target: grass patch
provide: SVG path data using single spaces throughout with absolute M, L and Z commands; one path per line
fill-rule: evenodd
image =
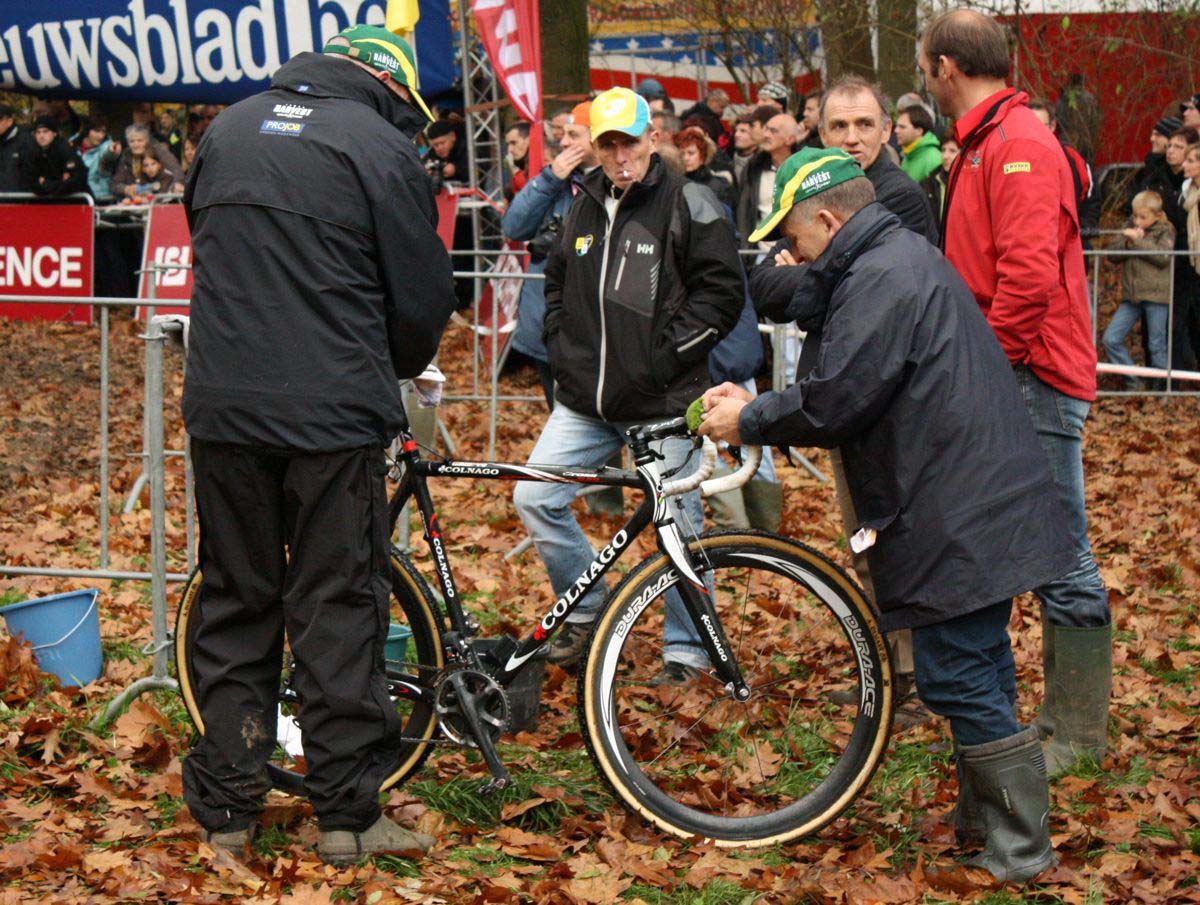
M 422 876 L 421 866 L 418 862 L 394 855 L 377 855 L 370 860 L 377 869 L 397 877 L 406 878 L 414 878 Z
M 407 783 L 406 788 L 432 809 L 452 815 L 461 823 L 490 827 L 500 823 L 504 805 L 519 803 L 537 796 L 533 785 L 560 787 L 566 792 L 563 798 L 582 798 L 584 811 L 599 814 L 614 805 L 613 799 L 602 789 L 584 752 L 578 751 L 535 752 L 537 765 L 535 769 L 513 769 L 511 786 L 484 798 L 479 792 L 489 779 L 457 777 L 448 781 L 426 780 Z M 507 822 L 532 832 L 549 832 L 557 830 L 562 820 L 577 809 L 559 799 L 544 803 Z M 514 763 L 533 750 L 519 745 L 501 745 L 500 758 L 507 763 Z
M 104 660 L 125 660 L 136 663 L 147 659 L 139 647 L 127 641 L 109 640 L 103 640 L 102 645 Z
M 698 891 L 684 884 L 667 890 L 641 884 L 634 884 L 622 896 L 626 899 L 640 899 L 650 905 L 751 905 L 760 899 L 760 894 L 724 880 L 714 880 Z

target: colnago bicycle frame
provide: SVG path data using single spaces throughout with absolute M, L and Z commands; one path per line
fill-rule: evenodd
M 394 526 L 408 500 L 415 497 L 450 622 L 443 629 L 447 650 L 469 664 L 475 656 L 468 641 L 467 620 L 461 605 L 437 515 L 427 484 L 428 477 L 567 483 L 641 488 L 646 497 L 628 520 L 542 618 L 531 634 L 504 652 L 508 657 L 493 674 L 498 683 L 505 687 L 548 642 L 559 627 L 639 535 L 653 521 L 660 548 L 673 564 L 681 597 L 716 673 L 736 701 L 748 700 L 750 692 L 722 626 L 706 584 L 696 570 L 682 534 L 666 502 L 658 454 L 649 447 L 657 424 L 630 432 L 636 472 L 608 467 L 593 469 L 571 466 L 529 465 L 451 460 L 432 461 L 421 458 L 416 441 L 406 427 L 400 433 L 400 458 L 405 466 L 399 485 L 389 504 L 389 524 Z M 408 697 L 429 699 L 432 690 L 420 683 L 389 676 L 393 690 Z

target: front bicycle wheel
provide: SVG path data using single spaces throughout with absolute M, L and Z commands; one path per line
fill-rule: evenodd
M 580 725 L 599 772 L 626 807 L 666 832 L 681 837 L 701 836 L 724 846 L 757 846 L 784 842 L 815 831 L 832 821 L 862 792 L 883 756 L 890 730 L 892 701 L 891 673 L 883 636 L 861 590 L 833 563 L 804 544 L 764 532 L 736 531 L 706 535 L 690 545 L 695 563 L 713 575 L 717 615 L 753 695 L 745 703 L 734 700 L 714 674 L 705 672 L 683 685 L 650 685 L 662 665 L 664 593 L 680 580 L 677 571 L 661 552 L 645 560 L 620 583 L 597 622 L 579 678 Z M 838 705 L 829 700 L 830 691 L 857 687 L 857 704 Z
M 387 660 L 385 666 L 389 684 L 399 678 L 428 682 L 445 666 L 437 606 L 428 586 L 405 556 L 393 552 L 390 559 L 392 578 L 389 623 L 404 625 L 412 632 L 403 661 Z M 202 574 L 196 569 L 185 586 L 177 614 L 174 643 L 180 693 L 189 716 L 198 733 L 204 735 L 204 725 L 197 697 L 198 678 L 193 668 L 192 648 L 203 617 L 201 602 Z M 437 730 L 437 717 L 430 705 L 393 693 L 392 699 L 400 716 L 403 741 L 396 751 L 396 767 L 381 784 L 381 791 L 402 783 L 421 766 L 430 749 L 428 742 Z M 268 768 L 275 785 L 282 790 L 300 793 L 303 786 L 294 761 L 281 746 Z M 278 698 L 283 716 L 297 716 L 298 702 L 290 688 L 291 654 L 285 650 Z

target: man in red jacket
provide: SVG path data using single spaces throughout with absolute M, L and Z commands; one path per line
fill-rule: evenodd
M 1093 558 L 1087 533 L 1081 448 L 1083 425 L 1096 389 L 1096 356 L 1072 174 L 1057 140 L 1028 107 L 1028 96 L 1005 86 L 1010 64 L 1005 34 L 996 21 L 972 10 L 956 10 L 933 20 L 924 32 L 918 62 L 927 86 L 943 112 L 955 119 L 955 131 L 961 150 L 949 176 L 942 235 L 944 253 L 970 287 L 1014 369 L 1046 455 L 1078 549 L 1077 569 L 1035 591 L 1043 605 L 1045 699 L 1037 727 L 1050 739 L 1045 755 L 1051 774 L 1063 771 L 1079 753 L 1100 758 L 1106 749 L 1111 672 L 1111 628 L 1107 594 Z

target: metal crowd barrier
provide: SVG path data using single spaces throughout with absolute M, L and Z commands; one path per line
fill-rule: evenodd
M 1107 259 L 1118 262 L 1122 259 L 1137 257 L 1171 257 L 1168 267 L 1168 298 L 1172 300 L 1168 307 L 1167 342 L 1167 368 L 1163 369 L 1133 365 L 1129 366 L 1100 361 L 1097 366 L 1097 373 L 1137 377 L 1146 377 L 1165 380 L 1165 390 L 1142 389 L 1138 390 L 1101 390 L 1098 395 L 1126 396 L 1131 395 L 1200 395 L 1200 371 L 1187 371 L 1175 368 L 1172 363 L 1175 319 L 1175 258 L 1195 254 L 1187 250 L 1147 250 L 1116 248 L 1084 249 L 1085 260 L 1091 259 L 1091 275 L 1090 298 L 1094 348 L 1102 349 L 1099 316 L 1101 294 L 1100 267 L 1102 260 Z M 1120 235 L 1120 230 L 1099 231 L 1106 235 Z M 1174 385 L 1179 383 L 1186 385 L 1186 390 Z

